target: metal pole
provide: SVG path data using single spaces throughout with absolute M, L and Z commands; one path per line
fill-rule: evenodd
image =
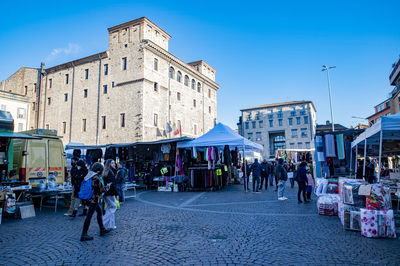
M 355 171 L 355 177 L 357 173 L 358 168 L 357 170 L 358 155 L 358 143 L 356 146 L 355 161 L 355 169 L 354 167 Z
M 351 147 L 350 158 L 350 176 L 352 173 L 352 154 L 353 150 Z
M 380 180 L 381 166 L 381 160 L 382 150 L 383 146 L 382 148 L 383 136 L 383 132 L 381 129 L 380 133 L 380 137 L 379 152 L 379 159 L 378 168 L 379 166 L 378 173 L 377 182 L 381 181 Z
M 250 178 L 246 176 L 247 172 L 247 169 L 245 157 L 245 146 L 243 146 L 243 158 L 244 168 L 243 166 L 244 171 L 243 175 L 244 179 L 244 185 L 246 189 L 245 188 L 246 192 L 248 190 L 247 183 L 247 179 L 245 178 Z
M 366 159 L 367 143 L 367 138 L 365 138 L 364 149 L 364 156 L 363 171 L 363 177 L 365 177 L 366 163 Z
M 328 86 L 329 90 L 329 94 L 330 108 L 331 117 L 332 125 L 332 131 L 334 131 L 334 121 L 333 112 L 332 105 L 331 92 L 330 79 L 329 72 L 329 68 L 326 68 L 327 74 Z

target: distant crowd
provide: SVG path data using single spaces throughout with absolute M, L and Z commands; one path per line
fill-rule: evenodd
M 268 189 L 268 184 L 271 188 L 275 187 L 274 191 L 277 192 L 278 200 L 287 200 L 288 198 L 284 196 L 286 187 L 286 182 L 289 180 L 291 188 L 294 188 L 296 181 L 298 185 L 298 196 L 297 194 L 298 203 L 308 203 L 311 199 L 311 193 L 314 185 L 314 181 L 309 168 L 306 162 L 302 162 L 297 166 L 291 162 L 286 162 L 281 158 L 274 162 L 268 162 L 264 159 L 262 163 L 258 163 L 258 159 L 255 159 L 254 163 L 250 165 L 248 161 L 242 166 L 244 189 L 246 192 L 250 191 L 249 184 L 250 175 L 252 178 L 252 191 L 255 193 L 259 193 L 262 189 L 264 184 L 266 192 Z

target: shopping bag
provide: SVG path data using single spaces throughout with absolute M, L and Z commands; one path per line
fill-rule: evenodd
M 121 209 L 120 208 L 120 204 L 119 200 L 116 200 L 117 210 Z

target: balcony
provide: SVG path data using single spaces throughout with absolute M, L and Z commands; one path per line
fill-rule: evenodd
M 390 82 L 390 86 L 391 85 L 395 86 L 396 85 L 395 82 L 398 78 L 400 73 L 400 60 L 398 60 L 398 61 L 394 67 L 389 77 Z

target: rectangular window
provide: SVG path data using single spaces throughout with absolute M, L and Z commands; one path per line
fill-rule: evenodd
M 85 79 L 87 80 L 89 76 L 89 69 L 85 69 Z
M 277 114 L 278 118 L 282 118 L 283 114 L 282 109 L 280 109 Z
M 49 88 L 52 88 L 52 79 L 49 79 Z
M 18 123 L 18 129 L 19 133 L 21 131 L 23 131 L 23 123 Z
M 36 105 L 36 103 L 34 102 L 32 102 L 32 111 L 35 111 Z
M 51 103 L 51 97 L 48 97 L 48 105 L 52 104 Z
M 209 112 L 211 115 L 211 106 L 209 106 Z
M 178 91 L 177 96 L 177 100 L 180 101 L 181 99 L 181 95 Z
M 107 94 L 108 87 L 106 86 L 108 85 L 103 85 L 103 94 Z
M 88 94 L 88 90 L 86 89 L 84 89 L 84 98 L 87 98 Z
M 303 148 L 303 146 L 302 142 L 299 142 L 298 144 L 298 148 L 301 149 Z
M 24 95 L 27 95 L 28 86 L 25 86 L 24 89 Z
M 290 149 L 294 149 L 295 147 L 295 143 L 290 143 Z
M 155 58 L 154 61 L 154 70 L 157 71 L 158 71 L 158 59 Z
M 256 140 L 261 140 L 262 139 L 261 136 L 261 132 L 256 132 Z
M 158 114 L 155 113 L 154 116 L 154 126 L 157 127 L 158 127 Z
M 307 128 L 301 128 L 301 136 L 302 138 L 306 138 L 307 136 Z
M 211 98 L 211 89 L 209 89 L 208 92 L 208 97 Z
M 308 124 L 308 116 L 304 116 L 304 124 Z
M 282 124 L 282 119 L 279 119 L 278 122 L 279 122 L 279 126 L 282 126 L 283 122 Z
M 125 127 L 125 113 L 121 113 L 120 116 L 120 124 L 121 128 Z
M 196 100 L 194 98 L 193 102 L 193 106 L 196 107 Z
M 298 137 L 297 133 L 297 129 L 293 129 L 291 130 L 292 134 L 292 138 L 297 138 Z
M 64 95 L 64 101 L 67 102 L 68 100 L 68 95 L 66 92 Z
M 273 120 L 269 120 L 269 126 L 272 127 L 273 127 Z
M 306 111 L 304 109 L 300 111 L 300 115 L 303 115 L 303 117 L 306 113 Z
M 36 85 L 38 84 L 34 83 L 34 92 L 36 93 L 37 88 Z
M 104 64 L 104 75 L 108 75 L 108 64 Z
M 66 80 L 66 84 L 70 83 L 69 82 L 69 74 L 66 74 L 65 76 Z
M 116 87 L 115 86 L 115 83 L 113 81 L 112 83 L 112 88 Z
M 123 58 L 122 59 L 122 70 L 126 70 L 127 68 L 127 58 L 125 57 Z
M 46 124 L 46 129 L 49 129 L 49 124 Z
M 289 120 L 289 125 L 293 125 L 293 119 L 291 118 L 287 119 Z
M 252 121 L 252 127 L 253 129 L 256 128 L 256 121 Z
M 1 105 L 1 109 L 2 111 L 6 111 L 6 105 L 2 104 Z
M 291 112 L 291 116 L 296 116 L 296 112 L 294 107 L 293 110 Z
M 268 118 L 271 119 L 273 119 L 273 115 L 272 110 L 270 114 L 268 114 Z
M 261 121 L 263 120 L 259 121 L 259 128 L 263 128 L 263 121 Z
M 106 129 L 106 116 L 102 116 L 102 129 Z
M 245 129 L 249 129 L 249 122 L 246 122 L 245 125 Z
M 18 119 L 25 119 L 26 115 L 26 110 L 23 108 L 18 108 L 17 111 L 17 115 Z
M 156 82 L 155 81 L 153 87 L 155 92 L 159 91 L 158 90 L 158 83 Z
M 253 133 L 248 133 L 248 139 L 251 139 L 253 137 Z
M 82 131 L 85 132 L 86 132 L 86 119 L 83 119 L 82 122 Z
M 63 122 L 63 134 L 66 134 L 66 122 Z
M 198 125 L 194 124 L 194 135 L 197 135 L 197 126 Z
M 301 120 L 300 117 L 296 117 L 297 125 L 301 124 Z
M 306 149 L 310 149 L 310 142 L 306 142 L 305 145 L 306 145 Z

